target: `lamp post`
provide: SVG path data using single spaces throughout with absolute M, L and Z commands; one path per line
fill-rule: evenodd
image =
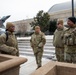
M 74 18 L 74 0 L 72 0 L 72 15 Z

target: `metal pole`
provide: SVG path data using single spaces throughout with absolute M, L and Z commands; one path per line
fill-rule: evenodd
M 74 0 L 72 0 L 72 15 L 74 18 Z

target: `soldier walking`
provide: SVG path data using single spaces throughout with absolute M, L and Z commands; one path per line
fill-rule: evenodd
M 64 33 L 64 44 L 65 44 L 64 48 L 65 52 L 64 56 L 65 62 L 74 63 L 76 63 L 76 18 L 74 17 L 69 17 L 67 23 L 69 27 Z
M 6 33 L 3 33 L 0 37 L 0 53 L 3 54 L 7 54 L 16 56 L 20 56 L 19 55 L 18 45 L 16 37 L 13 32 L 14 32 L 15 28 L 14 24 L 10 23 L 12 22 L 7 22 L 6 27 Z
M 46 42 L 45 36 L 44 33 L 42 33 L 39 26 L 36 26 L 35 28 L 35 32 L 34 33 L 31 37 L 30 42 L 32 48 L 35 56 L 37 65 L 37 69 L 41 67 L 42 65 L 42 60 L 41 62 L 43 53 L 43 48 Z
M 64 61 L 64 45 L 62 40 L 63 38 L 63 34 L 62 36 L 63 32 L 67 29 L 63 26 L 63 20 L 59 20 L 57 23 L 57 28 L 54 33 L 53 42 L 54 47 L 55 45 L 55 50 L 57 61 L 62 62 Z

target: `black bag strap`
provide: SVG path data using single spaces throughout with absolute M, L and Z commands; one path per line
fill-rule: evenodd
M 6 31 L 5 35 L 6 33 L 6 42 L 8 39 L 8 33 Z
M 8 39 L 8 34 L 9 36 L 8 32 L 5 32 L 6 36 L 6 43 Z M 16 34 L 15 37 L 16 39 Z

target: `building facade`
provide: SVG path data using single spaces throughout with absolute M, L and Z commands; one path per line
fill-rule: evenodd
M 15 21 L 11 23 L 15 24 L 15 31 L 18 32 L 24 33 L 30 31 L 32 28 L 30 24 L 33 20 L 34 19 L 27 19 L 25 20 Z
M 72 5 L 71 1 L 63 3 L 53 5 L 48 11 L 48 13 L 50 16 L 50 20 L 54 20 L 63 19 L 65 26 L 66 24 L 67 18 L 71 16 L 72 16 Z M 31 31 L 32 28 L 30 24 L 30 23 L 35 20 L 32 19 L 25 19 L 27 20 L 22 20 L 13 22 L 16 26 L 16 30 L 15 28 L 16 32 L 20 32 L 23 33 Z M 76 0 L 74 0 L 74 15 L 76 18 Z
M 71 1 L 63 3 L 53 5 L 48 11 L 48 12 L 50 16 L 50 20 L 54 20 L 54 19 L 58 20 L 59 19 L 63 19 L 64 21 L 65 22 L 66 22 L 68 17 L 72 16 L 72 5 Z M 74 0 L 74 15 L 76 18 L 76 0 Z

